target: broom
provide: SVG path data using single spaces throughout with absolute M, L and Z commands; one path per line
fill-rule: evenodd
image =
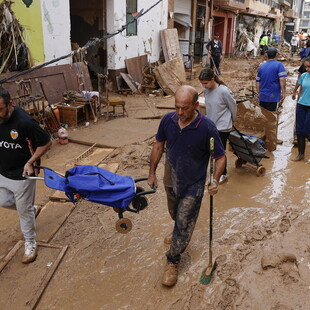
M 207 268 L 204 269 L 202 273 L 199 282 L 205 285 L 209 284 L 212 278 L 213 273 L 216 268 L 216 260 L 213 265 L 212 260 L 212 245 L 213 219 L 213 195 L 210 195 L 210 217 L 209 238 L 209 260 Z M 210 185 L 213 181 L 214 163 L 214 161 L 213 163 L 214 157 L 214 138 L 210 138 Z

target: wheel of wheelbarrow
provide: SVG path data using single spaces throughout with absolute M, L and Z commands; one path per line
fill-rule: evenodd
M 235 167 L 237 168 L 241 168 L 244 163 L 245 163 L 244 160 L 243 160 L 240 158 L 238 158 L 235 162 Z
M 125 218 L 124 218 L 117 220 L 115 227 L 118 233 L 126 234 L 131 231 L 132 227 L 132 223 L 129 219 Z
M 258 177 L 260 177 L 264 176 L 266 171 L 265 167 L 261 166 L 257 168 L 256 173 Z
M 132 205 L 135 210 L 140 211 L 145 209 L 148 205 L 148 201 L 146 197 L 140 196 L 135 197 L 132 201 Z

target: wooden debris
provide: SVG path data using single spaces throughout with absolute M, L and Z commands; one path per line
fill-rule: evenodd
M 128 74 L 123 73 L 121 72 L 120 74 L 121 76 L 129 87 L 133 93 L 137 93 L 139 92 L 135 83 L 135 82 L 132 77 Z

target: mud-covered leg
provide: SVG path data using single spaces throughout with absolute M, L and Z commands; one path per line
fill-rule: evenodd
M 169 262 L 176 264 L 180 261 L 181 254 L 185 251 L 190 241 L 198 217 L 201 204 L 202 197 L 198 196 L 198 197 L 187 196 L 179 200 L 178 207 L 175 220 L 175 225 L 173 233 L 172 241 L 170 249 L 167 254 L 167 258 Z

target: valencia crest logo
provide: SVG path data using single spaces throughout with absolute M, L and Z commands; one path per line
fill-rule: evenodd
M 13 129 L 10 131 L 10 135 L 13 140 L 16 140 L 18 138 L 18 134 L 17 130 Z

